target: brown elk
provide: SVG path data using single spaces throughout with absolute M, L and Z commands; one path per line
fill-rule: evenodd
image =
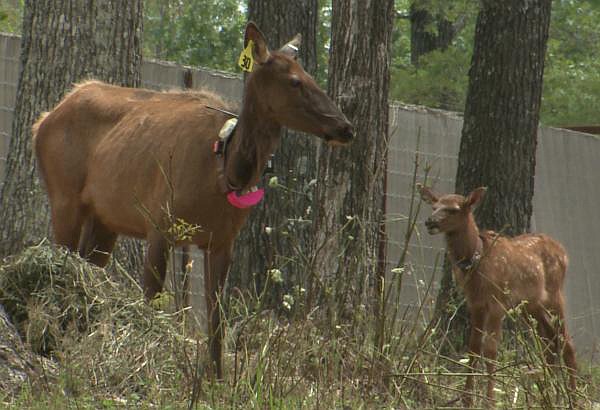
M 222 378 L 222 343 L 223 331 L 220 310 L 217 305 L 230 265 L 234 241 L 251 210 L 232 205 L 228 197 L 246 193 L 259 182 L 265 165 L 279 143 L 282 126 L 319 136 L 330 143 L 344 144 L 352 139 L 352 126 L 343 114 L 295 60 L 300 36 L 276 51 L 270 51 L 263 35 L 253 23 L 248 23 L 243 40 L 254 60 L 254 70 L 248 75 L 239 120 L 223 151 L 214 148 L 224 123 L 233 116 L 221 98 L 208 92 L 159 92 L 118 87 L 94 81 L 79 84 L 50 113 L 43 115 L 33 129 L 35 151 L 49 197 L 54 238 L 57 243 L 81 254 L 97 265 L 105 266 L 119 234 L 145 239 L 148 244 L 143 280 L 144 295 L 150 300 L 163 288 L 169 244 L 167 234 L 174 218 L 201 227 L 191 238 L 177 241 L 177 245 L 196 244 L 205 254 L 204 276 L 211 365 L 218 378 Z
M 570 374 L 570 389 L 576 390 L 576 362 L 574 348 L 565 325 L 563 286 L 568 260 L 564 247 L 555 240 L 544 234 L 525 234 L 514 237 L 506 237 L 492 231 L 479 231 L 472 212 L 485 195 L 486 188 L 477 188 L 466 197 L 453 194 L 439 195 L 419 184 L 420 197 L 433 208 L 433 214 L 424 222 L 430 234 L 444 233 L 455 280 L 464 293 L 470 315 L 471 329 L 469 342 L 470 366 L 475 366 L 478 355 L 485 357 L 488 371 L 487 397 L 490 403 L 494 400 L 493 380 L 494 364 L 501 335 L 502 322 L 507 310 L 523 303 L 525 312 L 536 320 L 538 333 L 551 349 L 546 351 L 546 360 L 551 364 L 555 359 L 554 353 L 562 355 Z M 470 405 L 473 386 L 473 376 L 469 375 L 466 381 L 465 404 Z

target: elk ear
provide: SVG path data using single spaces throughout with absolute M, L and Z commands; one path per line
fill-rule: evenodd
M 263 34 L 253 22 L 249 22 L 246 26 L 244 40 L 244 50 L 247 46 L 249 41 L 252 40 L 253 44 L 253 50 L 252 48 L 253 57 L 256 63 L 261 64 L 266 63 L 270 56 L 268 46 Z
M 464 205 L 466 207 L 470 207 L 468 208 L 474 209 L 478 206 L 480 202 L 483 198 L 484 197 L 487 190 L 487 187 L 479 187 L 474 190 L 469 194 L 465 200 Z
M 295 37 L 282 47 L 279 51 L 289 56 L 294 59 L 296 59 L 298 55 L 298 51 L 301 44 L 302 37 L 300 33 L 298 33 Z
M 439 201 L 439 196 L 432 191 L 431 189 L 426 187 L 419 183 L 416 184 L 417 189 L 419 192 L 423 201 L 431 205 Z

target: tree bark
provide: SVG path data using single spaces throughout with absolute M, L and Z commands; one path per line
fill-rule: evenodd
M 296 1 L 276 0 L 248 0 L 248 20 L 256 23 L 266 37 L 270 47 L 276 49 L 288 42 L 299 32 L 302 36 L 302 45 L 299 50 L 300 61 L 307 72 L 312 74 L 316 71 L 317 59 L 316 41 L 318 17 L 318 0 L 300 0 Z
M 18 331 L 12 323 L 3 306 L 0 304 L 0 388 L 3 393 L 10 397 L 16 397 L 21 390 L 23 386 L 27 385 L 31 378 L 38 375 L 36 365 L 41 359 L 28 349 L 23 343 Z
M 477 187 L 484 185 L 490 187 L 477 213 L 479 228 L 495 230 L 508 235 L 516 235 L 529 230 L 532 211 L 532 201 L 534 190 L 535 160 L 544 66 L 551 10 L 551 0 L 509 0 L 501 2 L 485 0 L 478 16 L 476 27 L 473 58 L 469 74 L 469 82 L 456 181 L 456 193 L 466 194 Z M 447 306 L 457 305 L 459 297 L 452 282 L 450 269 L 446 269 L 437 303 L 437 312 L 442 318 L 449 319 Z M 455 320 L 451 329 L 465 329 L 467 317 L 463 315 L 463 320 Z
M 25 2 L 21 52 L 21 70 L 19 78 L 14 116 L 4 181 L 0 199 L 0 255 L 15 253 L 29 244 L 38 242 L 48 234 L 48 205 L 45 191 L 40 187 L 31 146 L 31 127 L 42 112 L 50 110 L 75 83 L 90 78 L 95 78 L 122 85 L 135 86 L 140 85 L 142 13 L 142 1 L 106 0 L 92 2 L 77 0 L 59 2 L 48 0 L 30 0 Z
M 354 125 L 355 139 L 348 147 L 319 147 L 317 184 L 313 204 L 314 214 L 314 275 L 319 278 L 308 291 L 310 300 L 318 291 L 328 297 L 334 318 L 349 315 L 354 317 L 359 306 L 379 308 L 373 300 L 374 289 L 383 277 L 384 256 L 381 245 L 384 238 L 383 222 L 388 132 L 388 103 L 390 54 L 394 4 L 393 0 L 368 1 L 334 0 L 332 12 L 332 39 L 330 53 L 328 92 Z M 319 290 L 316 283 L 323 283 Z
M 316 177 L 316 142 L 315 137 L 284 129 L 280 146 L 275 153 L 274 162 L 274 172 L 277 176 L 280 187 L 268 188 L 264 200 L 252 213 L 237 242 L 233 266 L 229 284 L 244 289 L 254 285 L 260 290 L 264 282 L 264 273 L 269 268 L 278 267 L 284 274 L 284 287 L 289 287 L 293 283 L 297 283 L 305 270 L 304 258 L 308 250 L 307 243 L 310 232 L 305 223 L 298 220 L 307 218 L 306 211 L 310 204 L 309 182 Z M 315 74 L 317 65 L 316 46 L 318 8 L 318 0 L 289 1 L 285 0 L 250 0 L 248 4 L 248 18 L 256 23 L 266 37 L 271 49 L 277 49 L 288 42 L 299 32 L 302 36 L 302 43 L 299 49 L 299 58 L 306 71 L 310 74 Z M 271 229 L 270 234 L 265 231 L 266 226 Z

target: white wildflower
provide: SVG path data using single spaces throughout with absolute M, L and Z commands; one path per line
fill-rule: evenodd
M 290 310 L 294 304 L 294 299 L 292 295 L 287 294 L 283 296 L 283 299 L 282 304 L 285 309 Z
M 275 269 L 270 269 L 268 272 L 269 276 L 274 283 L 282 283 L 283 281 L 282 273 L 279 269 L 273 268 Z

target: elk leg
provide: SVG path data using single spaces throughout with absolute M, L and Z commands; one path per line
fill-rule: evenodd
M 143 285 L 145 296 L 147 300 L 151 300 L 157 293 L 162 291 L 166 273 L 166 267 L 169 249 L 168 242 L 160 232 L 154 232 L 146 238 L 149 244 L 147 254 L 144 272 Z
M 564 306 L 565 304 L 563 295 L 560 292 L 557 298 L 558 302 L 558 306 L 555 308 L 559 319 L 557 336 L 556 338 L 557 354 L 560 354 L 560 349 L 562 349 L 562 354 L 564 362 L 568 369 L 569 373 L 569 386 L 574 392 L 576 389 L 576 380 L 577 366 L 574 346 L 566 328 L 566 320 L 564 312 Z M 561 336 L 562 340 L 559 340 Z
M 553 365 L 555 362 L 555 353 L 558 349 L 557 341 L 555 337 L 556 331 L 553 326 L 549 314 L 544 307 L 540 307 L 539 309 L 532 313 L 537 321 L 537 331 L 544 344 L 544 354 L 545 360 L 548 365 Z
M 103 267 L 107 264 L 117 238 L 117 234 L 111 231 L 98 219 L 94 217 L 90 217 L 84 224 L 83 230 L 79 247 L 79 253 L 81 257 L 86 258 L 89 262 L 101 267 Z
M 562 355 L 569 372 L 569 387 L 574 390 L 576 387 L 576 381 L 575 376 L 577 367 L 574 348 L 564 322 L 564 314 L 561 306 L 558 307 L 553 309 L 554 312 L 550 312 L 544 308 L 539 309 L 541 313 L 537 312 L 535 316 L 538 323 L 538 331 L 548 345 L 545 351 L 545 356 L 547 364 L 551 365 L 555 364 L 556 358 L 560 356 L 562 350 Z M 559 323 L 553 324 L 550 314 L 556 312 Z
M 484 308 L 470 308 L 470 322 L 471 326 L 469 342 L 469 364 L 471 373 L 476 368 L 478 359 L 481 355 L 482 347 L 483 332 L 486 314 Z M 473 399 L 471 394 L 473 390 L 474 382 L 474 376 L 469 374 L 466 378 L 465 389 L 464 387 L 465 393 L 463 399 L 464 407 L 471 407 Z
M 75 203 L 67 201 L 55 201 L 51 207 L 51 215 L 52 225 L 55 242 L 60 245 L 67 247 L 71 251 L 76 252 L 79 241 L 83 219 L 82 210 L 78 203 Z
M 205 295 L 208 323 L 209 348 L 210 358 L 216 374 L 216 379 L 222 379 L 222 342 L 224 334 L 224 328 L 222 323 L 221 308 L 219 301 L 230 265 L 232 249 L 230 245 L 217 251 L 211 250 L 206 250 L 204 260 L 205 266 L 204 279 Z
M 494 379 L 495 363 L 497 356 L 497 348 L 501 338 L 503 313 L 502 312 L 502 307 L 499 305 L 497 311 L 489 314 L 487 320 L 483 346 L 483 355 L 486 360 L 486 365 L 488 376 L 487 390 L 488 406 L 494 406 Z
M 564 345 L 562 351 L 563 359 L 568 369 L 569 373 L 569 386 L 573 392 L 576 390 L 576 380 L 577 366 L 575 354 L 575 350 L 571 339 L 566 329 L 564 323 L 561 330 L 564 340 Z

